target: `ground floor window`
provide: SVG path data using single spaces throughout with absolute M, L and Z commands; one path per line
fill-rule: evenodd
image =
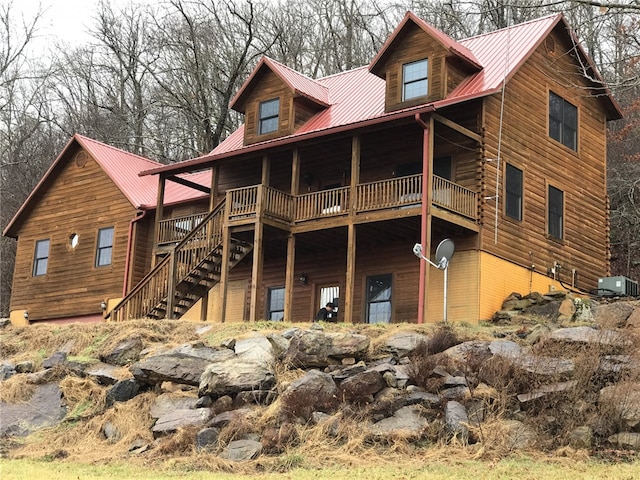
M 389 323 L 391 320 L 391 312 L 392 274 L 386 274 L 367 277 L 367 286 L 366 301 L 367 311 L 366 313 L 367 323 L 373 324 L 378 323 Z
M 47 272 L 50 243 L 50 239 L 45 239 L 36 241 L 33 269 L 33 276 L 38 276 L 45 275 Z
M 319 298 L 319 304 L 316 309 L 319 309 L 326 306 L 326 304 L 330 302 L 334 305 L 333 310 L 330 317 L 332 322 L 337 322 L 338 311 L 339 307 L 339 286 L 334 285 L 332 286 L 324 286 L 320 287 Z
M 111 265 L 112 261 L 112 254 L 114 235 L 114 227 L 108 227 L 106 228 L 102 228 L 98 230 L 98 234 L 95 266 L 98 267 Z
M 274 287 L 268 289 L 268 304 L 267 319 L 275 321 L 282 321 L 284 317 L 285 291 L 285 287 Z

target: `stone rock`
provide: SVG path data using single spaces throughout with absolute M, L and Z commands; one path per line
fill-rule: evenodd
M 620 348 L 629 345 L 630 341 L 624 333 L 614 330 L 599 330 L 586 326 L 563 328 L 555 330 L 549 335 L 549 339 L 568 343 L 587 344 L 605 346 L 610 346 L 616 348 Z
M 233 409 L 233 399 L 230 395 L 226 395 L 216 399 L 212 401 L 211 405 L 211 409 L 217 414 L 228 411 Z M 204 396 L 200 398 L 205 398 Z M 206 398 L 211 398 L 210 396 Z
M 422 434 L 428 423 L 426 419 L 420 415 L 420 408 L 415 406 L 407 406 L 399 409 L 391 417 L 385 418 L 377 422 L 370 426 L 369 430 L 371 434 L 378 437 L 391 436 L 400 436 L 406 438 L 419 438 Z
M 119 379 L 116 373 L 119 367 L 105 363 L 101 362 L 92 365 L 85 370 L 85 374 L 90 377 L 94 378 L 96 382 L 102 385 L 112 385 L 116 383 Z
M 273 351 L 277 358 L 283 358 L 289 348 L 290 340 L 283 335 L 273 334 L 269 334 L 266 338 L 271 344 Z
M 621 432 L 608 437 L 608 442 L 620 448 L 630 449 L 635 450 L 640 450 L 640 433 L 630 432 Z
M 198 398 L 194 396 L 188 396 L 178 393 L 164 393 L 156 397 L 150 408 L 150 416 L 157 419 L 177 410 L 182 410 L 195 409 Z
M 429 339 L 426 335 L 420 333 L 409 331 L 402 331 L 390 335 L 379 347 L 382 352 L 390 353 L 399 357 L 404 357 L 415 351 L 419 345 L 428 343 Z
M 10 325 L 11 323 L 9 318 L 3 318 L 1 319 L 0 320 L 0 328 L 4 328 Z
M 398 382 L 396 377 L 393 372 L 389 371 L 385 371 L 382 376 L 383 379 L 386 385 L 386 386 L 390 387 L 395 388 L 398 386 Z
M 608 374 L 612 373 L 616 374 L 624 372 L 632 376 L 640 375 L 640 356 L 622 355 L 605 355 L 600 358 L 598 370 L 602 373 Z
M 587 426 L 580 426 L 573 430 L 569 435 L 569 445 L 574 448 L 578 448 L 587 449 L 593 447 L 593 432 L 591 427 Z
M 562 301 L 558 309 L 559 318 L 569 320 L 571 320 L 576 312 L 576 308 L 572 299 L 568 298 Z
M 461 376 L 456 376 L 448 375 L 448 376 L 444 378 L 443 388 L 451 388 L 461 386 L 467 387 L 467 381 L 465 377 Z
M 221 453 L 220 457 L 232 461 L 246 461 L 257 458 L 262 453 L 262 445 L 260 442 L 253 440 L 237 440 L 229 443 L 225 450 Z
M 636 302 L 618 301 L 619 302 L 606 303 L 598 305 L 593 308 L 594 321 L 603 327 L 608 328 L 622 327 L 626 325 L 627 320 L 633 312 Z
M 461 366 L 467 365 L 470 360 L 478 361 L 482 361 L 490 358 L 492 354 L 489 348 L 489 341 L 472 340 L 453 346 L 441 353 L 450 359 L 454 365 Z
M 531 391 L 527 393 L 517 395 L 517 399 L 522 403 L 524 403 L 549 395 L 547 394 L 562 392 L 569 390 L 573 388 L 577 385 L 577 381 L 566 381 L 542 386 Z
M 253 361 L 262 364 L 275 364 L 276 356 L 271 342 L 265 336 L 257 336 L 235 341 L 236 343 L 234 349 L 237 357 L 247 361 Z
M 460 403 L 456 401 L 450 401 L 446 403 L 444 417 L 447 430 L 453 437 L 464 442 L 468 440 L 469 431 L 468 428 L 469 420 L 466 408 Z
M 329 411 L 335 408 L 338 401 L 337 397 L 338 391 L 337 387 L 332 377 L 328 374 L 315 370 L 310 370 L 304 375 L 290 384 L 286 390 L 281 394 L 281 402 L 285 410 L 289 413 L 295 416 L 302 416 L 308 418 L 313 411 Z
M 626 328 L 640 328 L 640 306 L 637 306 L 629 316 L 626 322 Z
M 505 420 L 501 422 L 502 430 L 502 434 L 501 439 L 509 450 L 519 450 L 533 447 L 537 440 L 537 435 L 534 429 L 520 421 L 516 420 Z
M 137 336 L 126 339 L 121 342 L 110 352 L 99 356 L 100 360 L 108 364 L 114 365 L 123 366 L 135 361 L 139 360 L 139 356 L 144 346 L 141 338 Z
M 350 377 L 341 382 L 339 390 L 339 396 L 343 402 L 352 402 L 356 403 L 361 402 L 370 396 L 375 394 L 384 388 L 385 382 L 382 376 L 378 371 L 373 370 L 369 370 Z
M 8 363 L 4 363 L 0 364 L 0 381 L 6 380 L 16 374 L 16 369 L 15 365 Z
M 142 383 L 153 385 L 168 381 L 183 384 L 198 386 L 202 375 L 206 368 L 211 363 L 211 359 L 186 355 L 176 354 L 162 354 L 146 358 L 132 365 L 130 370 L 136 379 Z
M 102 429 L 103 434 L 107 440 L 113 443 L 117 442 L 121 437 L 121 435 L 116 426 L 111 422 L 106 422 Z
M 190 426 L 202 426 L 211 418 L 212 414 L 210 409 L 202 408 L 204 409 L 181 409 L 172 411 L 158 418 L 152 429 L 153 434 L 162 434 L 175 431 L 179 428 Z
M 600 390 L 599 398 L 599 402 L 606 405 L 612 406 L 621 420 L 631 429 L 640 424 L 640 382 L 621 382 L 617 384 L 605 387 Z
M 140 390 L 140 385 L 135 378 L 128 379 L 119 381 L 108 390 L 106 396 L 106 402 L 108 406 L 112 405 L 116 402 L 125 402 L 135 397 Z
M 292 336 L 285 358 L 288 363 L 302 368 L 313 367 L 325 367 L 331 365 L 339 364 L 342 358 L 349 357 L 360 359 L 368 350 L 370 343 L 369 338 L 365 335 L 346 333 L 326 333 L 320 330 L 299 330 Z
M 60 375 L 58 369 L 54 368 L 48 368 L 50 369 L 45 369 L 35 372 L 26 374 L 28 382 L 36 385 L 50 383 L 56 380 Z
M 226 348 L 218 349 L 205 346 L 200 342 L 196 342 L 193 344 L 186 344 L 167 350 L 158 353 L 158 355 L 170 355 L 178 357 L 192 357 L 206 360 L 210 362 L 218 362 L 230 359 L 235 357 L 235 351 L 231 348 Z M 235 345 L 235 340 L 233 340 L 233 345 Z
M 286 330 L 281 333 L 282 337 L 288 340 L 292 340 L 291 339 L 294 335 L 294 334 L 300 330 L 301 329 L 297 327 L 293 327 Z
M 67 357 L 67 352 L 57 352 L 48 358 L 44 360 L 42 365 L 44 369 L 49 369 L 55 366 L 65 364 Z
M 19 362 L 15 365 L 15 369 L 17 373 L 32 373 L 34 369 L 34 367 L 33 362 L 29 361 L 21 361 L 23 362 Z
M 270 362 L 263 359 L 249 357 L 237 356 L 238 357 L 216 363 L 212 363 L 207 366 L 201 376 L 199 384 L 199 396 L 208 395 L 214 397 L 235 394 L 242 391 L 261 390 L 270 390 L 275 384 L 274 362 Z
M 549 320 L 554 322 L 558 319 L 560 315 L 559 310 L 560 306 L 564 300 L 553 300 L 546 303 L 539 304 L 535 304 L 526 309 L 526 314 L 532 316 L 543 317 Z
M 269 405 L 276 399 L 276 392 L 273 390 L 252 390 L 248 391 L 239 392 L 236 396 L 233 403 L 235 407 L 241 407 L 247 405 Z
M 202 396 L 197 399 L 195 404 L 195 408 L 208 408 L 212 406 L 213 404 L 213 400 L 208 396 Z
M 218 442 L 219 432 L 218 428 L 211 427 L 207 427 L 200 430 L 196 435 L 196 447 L 197 451 L 204 451 L 212 449 L 216 447 Z
M 212 325 L 205 325 L 201 327 L 200 327 L 195 330 L 195 334 L 199 336 L 204 335 L 204 334 L 209 332 L 213 327 Z
M 234 410 L 226 411 L 222 413 L 215 415 L 207 424 L 207 426 L 212 427 L 221 428 L 227 425 L 233 421 L 244 418 L 253 411 L 249 408 L 241 408 Z
M 550 326 L 545 324 L 539 323 L 532 328 L 530 332 L 525 339 L 528 344 L 532 345 L 538 342 L 542 338 L 549 334 L 552 330 Z
M 237 340 L 233 338 L 225 340 L 221 344 L 221 346 L 227 349 L 231 349 L 232 351 L 235 347 L 236 341 Z
M 573 360 L 548 357 L 536 356 L 531 354 L 529 348 L 524 348 L 512 341 L 508 340 L 495 340 L 489 343 L 489 351 L 494 355 L 503 358 L 512 362 L 515 367 L 537 375 L 546 376 L 569 375 L 573 373 L 575 366 Z
M 62 400 L 62 393 L 57 384 L 52 383 L 37 386 L 28 403 L 10 404 L 0 401 L 0 437 L 9 436 L 25 436 L 40 429 L 56 425 L 65 417 L 67 411 Z
M 328 373 L 337 381 L 343 380 L 347 378 L 363 372 L 367 369 L 367 365 L 362 361 L 361 361 L 353 365 L 349 365 L 342 368 L 337 368 Z M 373 368 L 377 370 L 381 368 L 386 372 L 386 366 L 378 366 Z

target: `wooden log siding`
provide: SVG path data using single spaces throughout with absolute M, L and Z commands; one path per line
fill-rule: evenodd
M 555 57 L 551 58 L 542 45 L 507 84 L 504 113 L 501 164 L 501 184 L 496 188 L 496 162 L 485 162 L 484 196 L 503 195 L 502 187 L 505 161 L 524 171 L 523 221 L 518 223 L 504 215 L 504 198 L 499 201 L 498 242 L 494 244 L 495 222 L 495 199 L 483 203 L 483 228 L 481 238 L 481 249 L 522 266 L 531 264 L 530 251 L 539 272 L 544 272 L 557 260 L 562 266 L 560 278 L 570 284 L 572 269 L 576 269 L 579 277 L 579 288 L 597 288 L 597 279 L 607 274 L 607 229 L 605 179 L 605 164 L 606 146 L 599 100 L 585 95 L 588 86 L 578 95 L 565 87 L 567 74 L 575 69 L 571 55 L 565 54 L 573 48 L 569 43 L 560 48 L 562 39 L 554 34 L 557 47 Z M 550 89 L 578 107 L 578 151 L 573 151 L 548 136 L 548 98 Z M 565 202 L 564 237 L 562 241 L 553 240 L 547 236 L 547 193 L 548 183 L 563 190 Z M 495 96 L 485 99 L 485 136 L 486 158 L 496 158 L 500 115 L 500 97 Z
M 113 320 L 118 321 L 143 317 L 155 306 L 167 297 L 170 283 L 175 285 L 179 279 L 184 277 L 190 272 L 213 251 L 215 247 L 221 244 L 223 220 L 225 205 L 224 201 L 201 221 L 199 225 L 186 236 L 182 240 L 169 255 L 164 258 L 119 304 L 115 306 L 110 315 Z M 173 280 L 171 276 L 171 262 L 175 262 L 175 267 Z

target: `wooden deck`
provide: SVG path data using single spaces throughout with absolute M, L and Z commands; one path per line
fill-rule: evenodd
M 228 190 L 226 196 L 226 217 L 231 225 L 254 221 L 257 216 L 292 226 L 325 218 L 355 216 L 376 211 L 382 212 L 418 206 L 422 200 L 422 174 L 356 185 L 355 189 L 344 187 L 294 196 L 264 185 L 256 185 Z M 477 222 L 477 193 L 443 178 L 434 176 L 432 198 L 432 204 L 468 221 Z M 158 245 L 166 245 L 182 241 L 190 231 L 201 223 L 207 214 L 199 213 L 160 221 L 158 241 Z

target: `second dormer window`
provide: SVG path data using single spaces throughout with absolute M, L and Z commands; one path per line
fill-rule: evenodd
M 259 103 L 259 133 L 260 135 L 273 132 L 278 130 L 279 122 L 279 99 L 278 98 Z
M 426 96 L 428 92 L 428 60 L 426 59 L 421 60 L 409 63 L 403 65 L 402 77 L 403 81 L 402 101 L 406 101 L 421 97 Z

